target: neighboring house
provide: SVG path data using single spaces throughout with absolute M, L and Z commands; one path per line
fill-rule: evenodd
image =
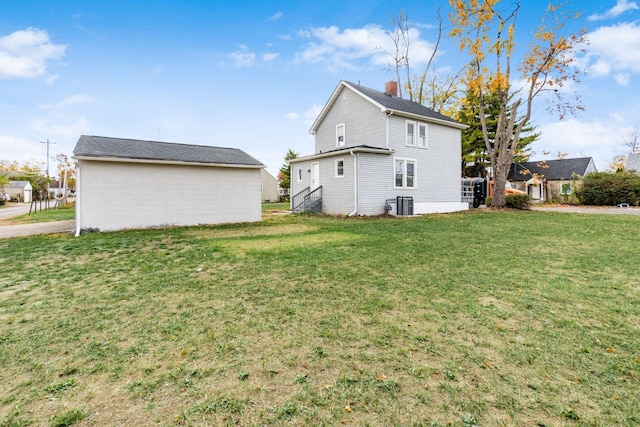
M 635 171 L 640 174 L 640 152 L 634 152 L 636 153 L 631 153 L 627 155 L 627 158 L 625 162 L 625 170 L 634 171 Z
M 238 149 L 82 135 L 74 149 L 73 156 L 77 164 L 76 175 L 76 236 L 84 229 L 114 230 L 132 228 L 143 228 L 173 225 L 190 225 L 261 221 L 261 170 L 265 165 Z
M 528 193 L 534 201 L 547 201 L 558 200 L 563 197 L 571 195 L 575 188 L 576 178 L 581 178 L 590 173 L 598 171 L 591 157 L 580 158 L 534 161 L 512 164 L 508 178 L 514 187 Z
M 310 129 L 315 138 L 315 154 L 290 160 L 291 170 L 291 206 L 294 211 L 310 210 L 333 214 L 357 215 L 400 214 L 417 214 L 468 210 L 468 204 L 461 201 L 460 181 L 461 171 L 461 130 L 467 127 L 420 104 L 397 97 L 397 82 L 388 82 L 383 92 L 341 80 Z
M 19 202 L 30 203 L 32 200 L 33 187 L 29 181 L 9 181 L 9 185 L 5 185 L 4 188 L 5 193 L 9 195 L 11 200 L 16 200 Z
M 66 188 L 66 195 L 65 192 L 64 183 L 61 184 L 57 179 L 49 183 L 49 197 L 53 199 L 59 198 L 64 196 L 63 195 L 69 196 L 73 194 L 73 190 L 69 188 Z
M 262 169 L 261 175 L 262 185 L 261 197 L 263 202 L 277 202 L 279 197 L 278 196 L 278 180 L 269 173 L 266 169 Z

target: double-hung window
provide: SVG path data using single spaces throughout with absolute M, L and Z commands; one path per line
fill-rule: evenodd
M 417 146 L 420 148 L 428 148 L 427 129 L 427 125 L 425 124 L 418 123 L 417 127 L 418 129 L 418 133 Z
M 416 123 L 411 121 L 407 121 L 406 124 L 406 140 L 405 142 L 407 146 L 415 146 L 416 144 Z
M 336 178 L 340 178 L 344 177 L 344 161 L 343 159 L 339 159 L 337 160 L 336 161 L 336 171 L 335 176 Z
M 396 158 L 394 163 L 395 171 L 394 177 L 395 181 L 394 184 L 395 188 L 416 188 L 416 160 L 412 159 L 408 159 Z
M 343 123 L 336 126 L 336 147 L 341 147 L 345 146 L 345 124 Z

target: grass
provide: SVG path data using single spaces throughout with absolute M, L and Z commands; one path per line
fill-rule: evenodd
M 40 208 L 35 212 L 31 214 L 24 214 L 1 220 L 0 223 L 7 225 L 14 224 L 21 224 L 45 222 L 60 221 L 71 220 L 75 218 L 75 204 L 69 204 L 59 208 L 55 208 L 39 210 Z
M 640 217 L 557 213 L 477 211 L 470 213 L 407 218 L 348 219 L 307 215 L 266 215 L 263 223 L 88 234 L 75 238 L 65 234 L 0 240 L 0 425 L 179 425 L 564 426 L 632 426 L 640 424 L 637 398 L 640 394 L 640 283 L 637 275 Z

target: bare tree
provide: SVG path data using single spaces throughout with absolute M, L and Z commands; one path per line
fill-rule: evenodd
M 410 23 L 409 15 L 401 9 L 393 18 L 391 22 L 393 29 L 389 33 L 393 46 L 393 52 L 382 51 L 391 57 L 387 70 L 393 72 L 398 83 L 399 97 L 406 96 L 409 100 L 425 105 L 441 113 L 454 111 L 453 104 L 457 102 L 458 87 L 464 67 L 454 75 L 442 73 L 435 65 L 435 58 L 442 39 L 444 29 L 443 20 L 438 9 L 437 19 L 438 23 L 434 46 L 424 67 L 415 74 L 413 66 L 415 62 L 410 55 L 415 48 L 412 36 L 414 28 Z
M 629 148 L 631 153 L 635 153 L 640 151 L 640 139 L 639 141 L 640 134 L 640 130 L 637 126 L 632 129 L 621 135 L 621 138 L 625 147 Z

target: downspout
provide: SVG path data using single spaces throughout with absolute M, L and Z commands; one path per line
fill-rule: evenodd
M 75 237 L 79 237 L 80 233 L 81 225 L 81 193 L 80 185 L 81 181 L 80 176 L 81 170 L 80 166 L 78 162 L 76 162 L 76 208 L 75 206 L 76 214 L 76 220 Z
M 386 149 L 389 149 L 389 118 L 392 114 L 393 116 L 393 111 L 391 110 L 387 112 L 386 119 Z
M 354 211 L 347 216 L 351 217 L 357 214 L 358 212 L 358 169 L 357 156 L 352 150 L 349 154 L 353 157 L 354 163 Z

